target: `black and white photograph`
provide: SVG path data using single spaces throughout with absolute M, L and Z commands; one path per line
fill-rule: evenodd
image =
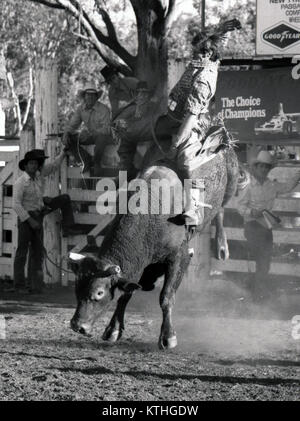
M 115 416 L 130 419 L 146 416 L 201 416 L 203 402 L 300 401 L 300 0 L 1 0 L 0 11 L 0 402 L 89 402 L 92 416 Z M 69 415 L 84 408 L 72 405 Z

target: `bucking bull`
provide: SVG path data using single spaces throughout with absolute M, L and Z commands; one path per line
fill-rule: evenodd
M 103 334 L 102 339 L 114 342 L 120 339 L 124 330 L 124 316 L 126 307 L 135 290 L 151 291 L 159 277 L 165 276 L 159 300 L 163 315 L 163 319 L 158 344 L 160 349 L 173 348 L 178 344 L 172 321 L 172 311 L 175 301 L 175 295 L 191 259 L 189 248 L 189 237 L 185 226 L 174 222 L 174 214 L 160 214 L 122 214 L 115 217 L 104 239 L 97 255 L 93 257 L 84 257 L 78 261 L 71 261 L 71 267 L 76 275 L 76 287 L 77 307 L 71 322 L 71 329 L 82 334 L 90 334 L 94 324 L 116 301 L 116 307 L 112 317 Z M 223 226 L 223 206 L 235 194 L 239 173 L 238 161 L 234 149 L 230 147 L 219 151 L 215 157 L 196 170 L 195 178 L 204 179 L 205 189 L 205 202 L 212 207 L 204 208 L 204 219 L 202 225 L 197 227 L 197 234 L 216 217 L 217 221 L 217 239 L 218 257 L 228 258 L 227 242 Z M 151 189 L 151 180 L 166 179 L 173 185 L 175 193 L 177 187 L 181 186 L 181 182 L 175 170 L 168 164 L 161 162 L 147 167 L 140 173 L 139 178 L 145 180 L 149 188 L 149 200 L 161 202 L 162 197 L 153 197 Z

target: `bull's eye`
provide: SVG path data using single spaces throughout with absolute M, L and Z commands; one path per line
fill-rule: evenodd
M 104 295 L 104 290 L 102 289 L 97 289 L 99 290 L 95 291 L 92 298 L 94 299 L 92 300 L 98 301 L 102 299 Z

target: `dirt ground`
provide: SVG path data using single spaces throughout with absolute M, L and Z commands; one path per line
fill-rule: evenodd
M 93 336 L 89 338 L 77 334 L 68 327 L 75 308 L 75 296 L 71 289 L 52 289 L 42 296 L 21 297 L 14 294 L 2 293 L 0 303 L 0 314 L 5 317 L 6 338 L 0 339 L 0 400 L 29 400 L 166 401 L 235 400 L 300 400 L 300 340 L 293 339 L 291 318 L 300 312 L 300 285 L 292 285 L 285 289 L 280 289 L 273 300 L 258 304 L 254 304 L 245 290 L 235 282 L 215 278 L 194 291 L 186 292 L 183 286 L 179 292 L 173 316 L 178 338 L 178 347 L 172 350 L 160 351 L 157 346 L 161 320 L 161 313 L 158 303 L 159 287 L 151 292 L 137 292 L 129 305 L 126 319 L 127 323 L 123 338 L 116 344 L 110 344 L 101 340 L 101 334 L 112 313 L 108 314 L 98 324 Z

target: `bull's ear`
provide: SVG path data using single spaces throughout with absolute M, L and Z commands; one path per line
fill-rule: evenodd
M 117 282 L 116 286 L 123 291 L 127 293 L 132 293 L 136 290 L 141 288 L 141 286 L 139 284 L 127 281 L 124 279 L 119 279 Z
M 80 266 L 83 261 L 86 257 L 83 255 L 71 252 L 69 255 L 69 257 L 68 262 L 71 269 L 75 274 L 77 274 Z

